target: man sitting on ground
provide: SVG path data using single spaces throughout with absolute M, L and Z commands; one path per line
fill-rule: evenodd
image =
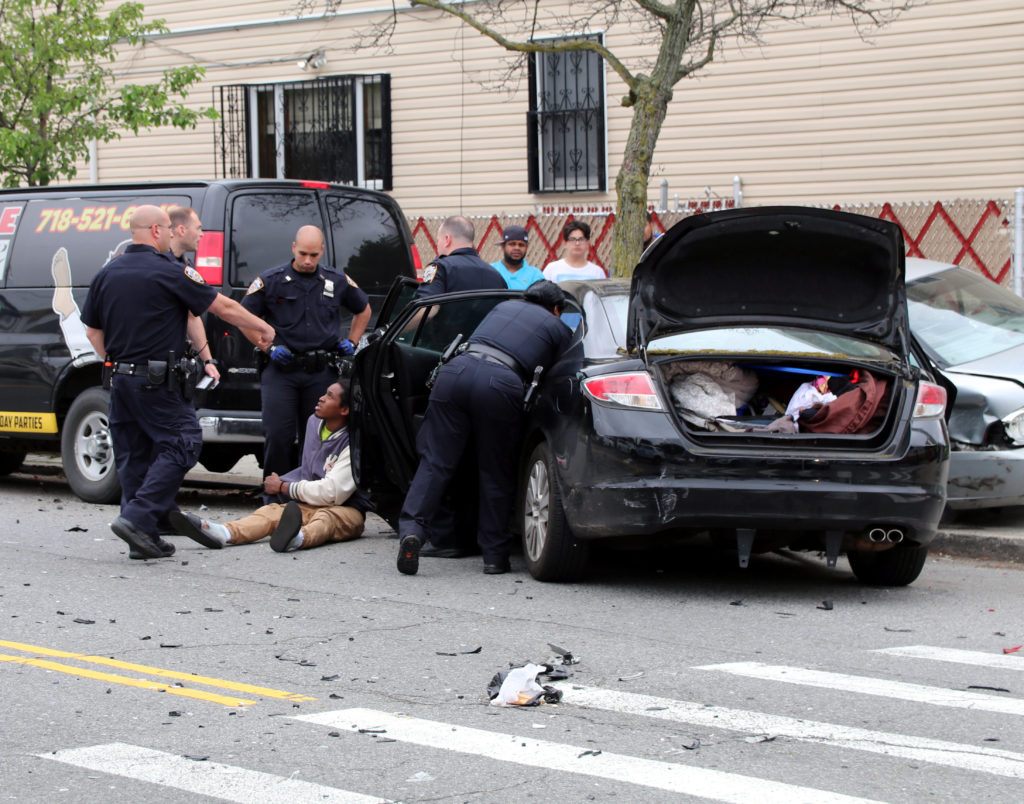
M 274 472 L 264 479 L 264 490 L 268 496 L 288 502 L 267 504 L 243 519 L 221 524 L 202 519 L 196 515 L 172 512 L 169 518 L 178 532 L 209 548 L 219 549 L 226 545 L 248 544 L 269 536 L 272 549 L 277 552 L 312 548 L 328 542 L 339 542 L 358 538 L 364 530 L 365 513 L 372 508 L 369 497 L 356 488 L 351 469 L 348 431 L 346 426 L 349 414 L 347 382 L 339 381 L 330 385 L 318 402 L 307 422 L 300 466 L 280 477 Z

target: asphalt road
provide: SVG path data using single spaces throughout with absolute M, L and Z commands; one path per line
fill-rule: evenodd
M 902 589 L 861 588 L 844 563 L 832 571 L 814 554 L 757 556 L 744 572 L 700 548 L 600 555 L 586 583 L 558 586 L 533 581 L 514 557 L 512 575 L 483 576 L 479 558 L 422 561 L 419 576 L 403 577 L 394 570 L 395 540 L 378 518 L 361 541 L 281 556 L 264 544 L 210 552 L 180 537 L 172 559 L 133 563 L 107 526 L 117 509 L 78 502 L 51 466 L 33 463 L 26 473 L 0 480 L 4 527 L 0 532 L 0 688 L 4 705 L 0 749 L 4 799 L 14 801 L 288 801 L 838 801 L 1006 801 L 1018 797 L 1024 770 L 1024 647 L 1024 606 L 1019 565 L 934 556 L 915 585 Z M 490 706 L 485 690 L 493 675 L 506 667 L 554 658 L 553 643 L 576 655 L 560 703 L 528 708 Z M 244 485 L 196 472 L 179 500 L 183 508 L 224 520 L 250 511 L 256 498 Z

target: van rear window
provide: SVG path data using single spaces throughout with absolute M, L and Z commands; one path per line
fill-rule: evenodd
M 192 199 L 186 196 L 136 196 L 116 196 L 67 199 L 47 198 L 30 201 L 21 213 L 14 247 L 9 256 L 6 287 L 52 287 L 55 282 L 76 287 L 88 286 L 92 278 L 111 258 L 121 252 L 131 241 L 130 216 L 139 205 L 157 203 L 160 207 L 192 206 Z M 62 248 L 66 252 L 58 256 Z
M 384 205 L 376 201 L 337 194 L 327 196 L 326 200 L 329 224 L 333 243 L 335 266 L 343 270 L 366 292 L 372 295 L 385 295 L 396 275 L 413 276 L 408 247 L 392 211 Z
M 284 192 L 276 190 L 271 193 L 239 193 L 233 200 L 231 212 L 231 233 L 228 276 L 235 287 L 246 287 L 265 270 L 289 262 L 292 258 L 291 247 L 298 229 L 304 225 L 322 226 L 322 217 L 315 194 L 311 191 Z

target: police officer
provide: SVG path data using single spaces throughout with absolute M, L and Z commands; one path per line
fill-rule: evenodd
M 261 375 L 262 417 L 265 440 L 263 470 L 265 476 L 275 473 L 284 474 L 297 464 L 296 443 L 302 437 L 305 424 L 323 390 L 338 377 L 331 359 L 336 352 L 351 356 L 371 317 L 368 297 L 343 271 L 320 263 L 324 250 L 324 236 L 319 228 L 309 225 L 299 228 L 292 246 L 293 260 L 266 271 L 252 282 L 242 303 L 245 308 L 271 323 L 277 332 L 274 344 L 267 350 L 269 360 Z M 342 306 L 353 314 L 347 338 L 338 340 Z
M 420 298 L 458 291 L 480 289 L 498 289 L 506 287 L 505 281 L 494 267 L 482 260 L 473 246 L 474 230 L 473 223 L 463 216 L 451 216 L 440 225 L 437 235 L 437 247 L 439 256 L 424 269 L 422 282 L 418 288 L 415 297 Z
M 197 212 L 189 207 L 175 206 L 168 210 L 170 222 L 170 253 L 185 269 L 194 267 L 187 257 L 188 252 L 194 253 L 204 232 Z M 204 372 L 216 382 L 220 382 L 220 374 L 206 335 L 206 331 L 202 319 L 190 313 L 187 328 L 188 338 L 204 363 Z
M 129 545 L 131 558 L 157 558 L 172 555 L 175 547 L 157 536 L 157 518 L 174 508 L 174 498 L 187 471 L 196 463 L 201 446 L 201 430 L 172 357 L 183 356 L 188 313 L 198 316 L 207 310 L 235 325 L 251 329 L 258 340 L 268 346 L 273 341 L 274 329 L 207 285 L 194 269 L 184 268 L 168 255 L 170 218 L 162 208 L 146 205 L 138 207 L 130 217 L 132 244 L 97 273 L 91 283 L 81 317 L 87 328 L 86 334 L 97 354 L 104 355 L 112 373 L 109 409 L 109 420 L 119 480 L 122 486 L 121 513 L 110 526 L 115 534 Z
M 424 268 L 422 282 L 417 289 L 415 298 L 423 298 L 450 292 L 481 289 L 500 289 L 506 287 L 504 279 L 494 267 L 481 259 L 474 247 L 474 227 L 470 220 L 461 216 L 450 216 L 438 228 L 436 241 L 439 256 Z M 455 558 L 466 554 L 456 541 L 454 532 L 456 516 L 454 500 L 445 499 L 433 519 L 432 528 L 423 534 L 426 543 L 423 556 Z M 412 318 L 406 326 L 407 330 L 415 328 L 420 320 L 421 314 Z
M 405 499 L 399 522 L 400 547 L 396 568 L 405 575 L 417 573 L 420 550 L 431 531 L 443 496 L 470 438 L 475 445 L 479 482 L 479 494 L 477 539 L 483 555 L 485 574 L 508 573 L 512 539 L 507 530 L 513 499 L 517 450 L 523 414 L 524 384 L 538 366 L 548 369 L 568 347 L 572 333 L 559 319 L 566 299 L 556 284 L 545 280 L 531 285 L 521 298 L 500 302 L 481 322 L 470 337 L 467 348 L 442 367 L 430 395 L 427 411 L 417 441 L 421 460 Z

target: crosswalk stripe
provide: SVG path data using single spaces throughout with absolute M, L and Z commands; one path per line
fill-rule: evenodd
M 371 796 L 215 762 L 197 761 L 180 756 L 124 743 L 102 745 L 44 753 L 37 756 L 82 768 L 167 786 L 192 793 L 244 804 L 301 804 L 319 802 L 334 804 L 378 804 L 389 801 L 381 797 Z
M 298 720 L 356 732 L 360 729 L 385 729 L 388 737 L 399 741 L 556 771 L 563 771 L 739 804 L 778 802 L 782 804 L 867 801 L 862 799 L 822 790 L 720 771 L 669 763 L 534 739 L 508 733 L 501 733 L 359 708 L 353 708 L 294 717 Z
M 918 658 L 946 662 L 1020 671 L 1024 671 L 1024 656 L 991 654 L 979 651 L 973 651 L 917 645 L 911 646 L 876 649 L 871 652 L 905 657 Z
M 733 675 L 821 688 L 917 702 L 938 706 L 986 711 L 1010 715 L 1024 715 L 1024 699 L 1004 698 L 971 691 L 952 690 L 904 682 L 784 666 L 768 665 L 757 662 L 736 662 L 699 666 L 692 669 L 725 672 Z
M 807 742 L 869 752 L 1024 780 L 1024 754 L 944 741 L 774 715 L 619 691 L 564 684 L 556 684 L 564 693 L 564 704 L 676 722 L 716 729 L 745 732 L 749 734 L 782 736 Z

